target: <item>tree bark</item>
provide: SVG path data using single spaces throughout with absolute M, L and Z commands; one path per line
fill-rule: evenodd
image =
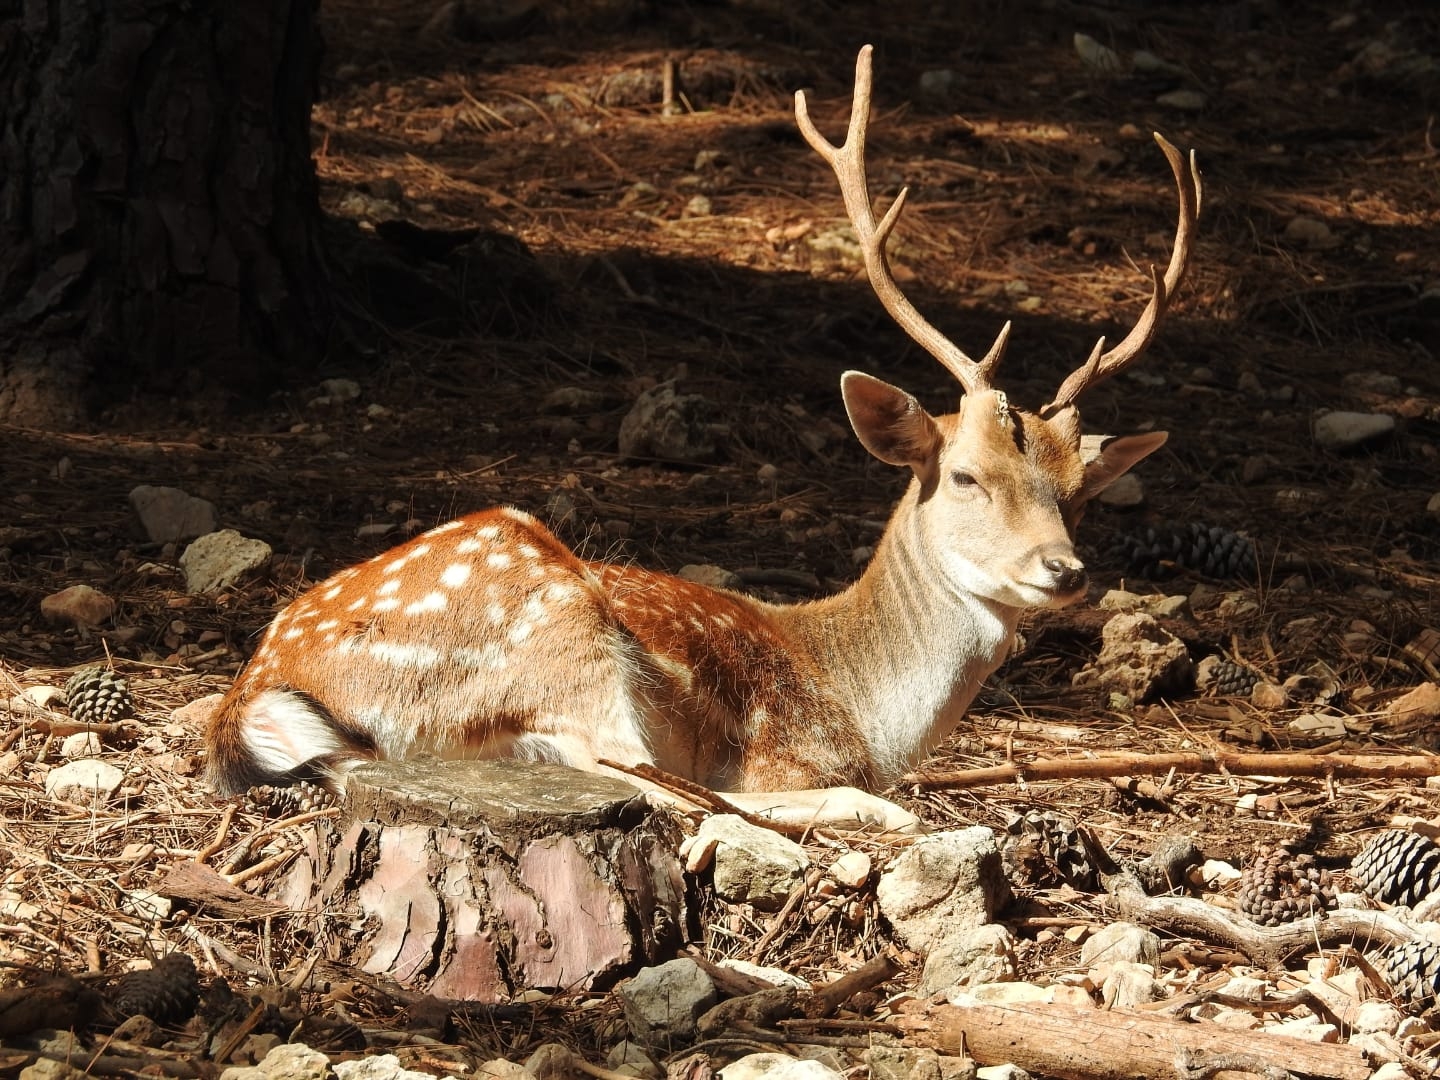
M 313 365 L 332 322 L 329 292 L 321 251 L 318 195 L 308 138 L 320 44 L 315 0 L 262 0 L 233 4 L 162 0 L 29 0 L 0 5 L 0 99 L 6 103 L 0 138 L 0 421 L 37 426 L 72 425 L 88 410 L 142 392 L 186 397 L 252 395 L 273 385 L 286 369 Z
M 667 813 L 650 808 L 637 789 L 620 780 L 557 765 L 505 761 L 371 762 L 347 774 L 343 817 L 306 830 L 308 850 L 267 898 L 316 915 L 315 934 L 328 943 L 328 959 L 355 964 L 372 974 L 390 974 L 403 986 L 442 997 L 493 1003 L 507 1001 L 523 989 L 599 989 L 642 966 L 672 958 L 690 928 L 683 874 L 678 861 L 679 824 Z

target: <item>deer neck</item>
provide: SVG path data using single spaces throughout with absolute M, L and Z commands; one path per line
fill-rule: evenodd
M 890 783 L 929 753 L 954 729 L 983 683 L 1009 653 L 1022 610 L 957 588 L 938 572 L 920 534 L 917 510 L 920 486 L 913 482 L 896 510 L 867 569 L 855 583 L 839 594 L 817 601 L 773 609 L 773 618 L 826 674 L 829 687 L 850 711 L 870 745 L 877 781 Z

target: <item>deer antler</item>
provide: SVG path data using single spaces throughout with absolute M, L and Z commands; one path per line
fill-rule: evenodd
M 969 393 L 987 389 L 991 372 L 1003 354 L 1011 324 L 1004 325 L 992 347 L 980 362 L 973 360 L 924 317 L 903 294 L 891 273 L 885 248 L 889 236 L 901 214 L 909 189 L 903 189 L 877 225 L 870 200 L 864 156 L 872 87 L 872 45 L 862 46 L 857 59 L 851 116 L 845 143 L 837 147 L 821 135 L 811 120 L 803 90 L 795 93 L 797 125 L 808 144 L 830 165 L 838 180 L 847 212 L 859 240 L 871 286 L 888 313 L 911 338 L 944 365 Z
M 1151 299 L 1130 333 L 1113 349 L 1104 352 L 1104 337 L 1100 339 L 1087 361 L 1065 379 L 1053 400 L 1041 410 L 1040 415 L 1047 417 L 1076 401 L 1086 390 L 1126 368 L 1146 350 L 1186 269 L 1202 199 L 1202 185 L 1193 150 L 1188 157 L 1157 133 L 1153 136 L 1169 162 L 1176 181 L 1179 197 L 1179 216 L 1171 258 L 1163 277 L 1157 268 L 1152 267 L 1153 289 Z

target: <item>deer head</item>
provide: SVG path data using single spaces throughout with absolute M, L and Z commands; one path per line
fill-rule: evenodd
M 1083 440 L 1077 402 L 1083 392 L 1133 363 L 1146 350 L 1186 268 L 1201 200 L 1201 183 L 1194 163 L 1158 134 L 1154 137 L 1170 163 L 1179 190 L 1179 218 L 1171 259 L 1164 273 L 1152 271 L 1153 293 L 1137 324 L 1117 346 L 1107 350 L 1102 337 L 1084 363 L 1065 379 L 1052 401 L 1035 413 L 1018 408 L 991 382 L 1012 328 L 1007 322 L 982 360 L 973 360 L 920 314 L 895 283 L 885 246 L 903 210 L 908 190 L 902 190 L 878 223 L 870 202 L 864 157 L 870 107 L 872 46 L 859 51 L 848 134 L 842 146 L 829 143 L 811 121 L 803 92 L 796 92 L 796 118 L 805 140 L 834 170 L 874 291 L 896 324 L 954 375 L 964 392 L 958 413 L 932 417 L 912 394 L 872 376 L 851 370 L 842 377 L 842 391 L 849 418 L 863 446 L 878 459 L 913 470 L 916 502 L 912 528 L 954 588 L 1013 607 L 1060 606 L 1082 594 L 1087 575 L 1073 548 L 1073 531 L 1087 501 L 1166 441 L 1165 432 L 1096 440 Z

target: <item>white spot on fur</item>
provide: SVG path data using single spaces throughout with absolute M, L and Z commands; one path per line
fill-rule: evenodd
M 498 538 L 500 534 L 500 528 L 496 525 L 492 524 L 481 527 L 477 530 L 475 535 L 479 540 L 492 541 Z
M 333 601 L 343 590 L 343 585 L 337 583 L 333 585 L 322 594 L 322 598 L 327 601 Z
M 444 610 L 448 605 L 448 600 L 444 594 L 438 591 L 432 591 L 420 599 L 409 604 L 404 607 L 404 614 L 412 616 Z
M 381 613 L 391 611 L 400 607 L 400 602 L 397 598 L 391 597 L 386 597 L 376 601 L 372 606 L 371 610 L 377 613 Z
M 497 626 L 501 625 L 508 620 L 509 613 L 508 609 L 502 604 L 496 602 L 488 604 L 486 609 L 487 615 L 491 623 Z
M 523 525 L 532 526 L 536 523 L 534 518 L 528 513 L 513 507 L 503 507 L 501 513 L 505 516 Z
M 425 535 L 430 536 L 439 536 L 464 526 L 462 519 L 455 519 L 438 526 L 428 531 Z
M 303 637 L 305 632 L 303 628 L 295 627 L 285 632 L 284 637 L 287 640 L 294 640 Z
M 441 573 L 440 582 L 443 586 L 450 588 L 458 588 L 464 585 L 471 575 L 472 571 L 471 565 L 467 563 L 452 563 Z
M 403 583 L 399 578 L 391 578 L 381 584 L 377 590 L 377 595 L 382 596 L 388 596 L 393 594 L 401 588 Z
M 506 636 L 512 645 L 521 645 L 531 636 L 534 630 L 534 624 L 526 621 L 516 622 L 509 630 Z
M 540 554 L 539 550 L 532 545 L 521 543 L 517 548 L 520 554 L 527 559 L 535 559 L 539 558 Z
M 426 669 L 434 666 L 440 659 L 440 652 L 431 646 L 406 644 L 383 641 L 378 641 L 369 646 L 369 653 L 378 660 L 399 667 Z
M 478 648 L 465 646 L 452 650 L 451 657 L 456 664 L 470 669 L 498 671 L 504 669 L 509 661 L 507 651 L 500 643 L 490 642 Z
M 356 599 L 346 606 L 346 610 L 354 612 L 369 603 L 369 598 L 365 596 L 361 596 Z
M 332 619 L 327 619 L 317 624 L 316 629 L 322 631 L 331 631 L 339 625 L 338 620 Z
M 484 546 L 480 541 L 472 537 L 461 540 L 456 544 L 454 549 L 457 554 L 472 554 L 481 550 Z
M 499 551 L 490 553 L 486 558 L 486 562 L 489 567 L 493 569 L 504 569 L 511 565 L 512 559 L 508 552 Z

